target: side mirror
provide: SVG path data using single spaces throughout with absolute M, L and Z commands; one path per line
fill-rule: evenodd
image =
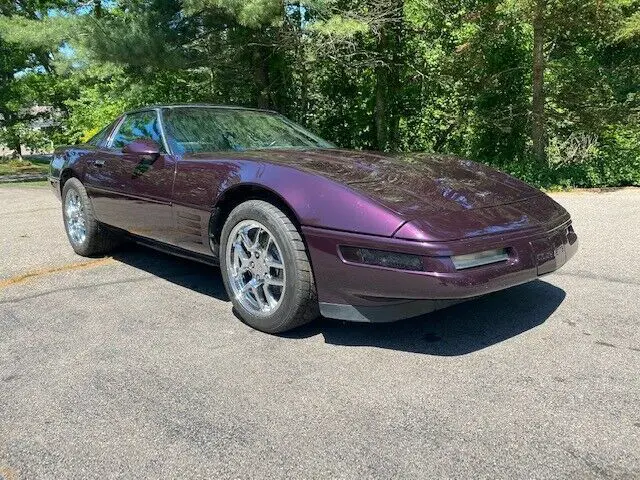
M 123 147 L 122 151 L 123 153 L 139 157 L 144 160 L 148 160 L 155 161 L 160 154 L 161 148 L 158 143 L 151 139 L 145 138 L 138 138 Z

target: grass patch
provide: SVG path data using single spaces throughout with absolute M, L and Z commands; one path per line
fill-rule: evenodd
M 0 175 L 10 175 L 32 173 L 44 174 L 48 173 L 49 165 L 44 163 L 35 163 L 24 160 L 10 159 L 12 160 L 0 160 Z
M 0 183 L 0 189 L 15 188 L 49 188 L 49 183 L 45 180 L 41 181 L 16 182 Z
M 29 155 L 23 155 L 22 158 L 24 161 L 28 161 L 35 164 L 44 164 L 49 165 L 53 157 L 53 154 L 31 154 Z

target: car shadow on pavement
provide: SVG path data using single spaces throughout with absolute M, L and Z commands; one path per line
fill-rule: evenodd
M 119 250 L 113 254 L 113 259 L 144 271 L 175 284 L 223 301 L 229 301 L 220 274 L 219 268 L 172 255 L 146 247 L 135 245 L 131 245 Z
M 467 354 L 504 341 L 543 324 L 562 303 L 566 295 L 564 290 L 544 281 L 538 280 L 488 295 L 438 311 L 417 317 L 396 322 L 371 324 L 346 322 L 324 318 L 320 318 L 310 324 L 280 335 L 280 338 L 303 339 L 322 334 L 327 344 L 350 346 L 371 346 L 393 350 L 442 356 L 454 356 Z M 175 284 L 223 301 L 229 301 L 223 285 L 219 269 L 140 246 L 132 246 L 114 253 L 113 258 Z
M 565 291 L 544 281 L 538 280 L 482 297 L 438 311 L 398 322 L 370 324 L 364 323 L 350 323 L 326 319 L 322 319 L 283 335 L 288 338 L 305 338 L 321 333 L 328 344 L 351 346 L 372 346 L 387 349 L 441 356 L 456 356 L 471 353 L 506 340 L 541 325 L 552 315 L 565 298 Z

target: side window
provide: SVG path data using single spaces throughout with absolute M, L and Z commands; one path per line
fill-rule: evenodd
M 87 144 L 98 147 L 102 145 L 108 134 L 112 130 L 113 122 L 105 127 L 92 137 L 87 143 Z
M 148 138 L 162 144 L 161 136 L 157 119 L 157 115 L 155 111 L 147 111 L 128 114 L 121 124 L 111 143 L 112 148 L 120 149 L 134 140 L 138 138 Z

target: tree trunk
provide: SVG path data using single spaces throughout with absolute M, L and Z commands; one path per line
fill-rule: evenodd
M 291 73 L 288 73 L 290 83 L 294 89 L 299 86 L 299 102 L 294 102 L 293 107 L 294 117 L 296 121 L 306 127 L 308 108 L 308 90 L 309 76 L 305 46 L 303 35 L 305 20 L 305 13 L 306 7 L 299 2 L 294 3 L 295 9 L 290 16 L 290 22 L 291 34 L 294 38 L 293 42 L 295 54 L 295 62 L 292 66 Z
M 303 41 L 302 34 L 304 26 L 305 17 L 302 5 L 298 2 L 298 10 L 299 18 L 298 29 L 299 61 L 301 71 L 300 75 L 301 81 L 301 99 L 300 103 L 301 107 L 301 111 L 300 118 L 303 126 L 307 126 L 308 102 L 308 92 L 309 74 L 307 66 L 307 61 L 304 42 Z
M 102 16 L 102 8 L 101 1 L 103 0 L 94 0 L 94 16 L 96 19 L 100 19 Z
M 546 131 L 545 100 L 544 74 L 546 65 L 546 61 L 544 52 L 545 34 L 545 18 L 546 0 L 536 0 L 534 9 L 533 26 L 533 60 L 532 83 L 532 138 L 535 161 L 541 165 L 546 164 L 547 160 L 546 149 L 547 144 Z
M 387 109 L 387 74 L 386 67 L 384 65 L 376 67 L 375 111 L 374 109 L 375 137 L 375 148 L 380 151 L 385 150 L 387 143 L 388 126 Z
M 375 140 L 376 148 L 380 150 L 393 150 L 397 148 L 399 141 L 400 103 L 401 79 L 402 51 L 403 9 L 405 0 L 387 0 L 379 2 L 378 7 L 384 10 L 385 17 L 379 31 L 376 49 L 377 54 L 375 72 L 376 83 L 375 92 L 375 108 L 374 112 Z
M 380 32 L 377 48 L 378 57 L 375 72 L 376 83 L 375 88 L 375 97 L 374 118 L 375 134 L 374 145 L 375 149 L 382 151 L 387 148 L 389 127 L 388 118 L 388 82 L 389 78 L 388 61 L 388 36 L 387 27 L 383 27 Z
M 308 112 L 308 87 L 309 77 L 307 67 L 305 63 L 305 59 L 303 59 L 301 65 L 301 85 L 300 114 L 300 121 L 303 126 L 307 126 Z
M 254 76 L 258 90 L 257 107 L 263 109 L 268 109 L 270 106 L 270 100 L 269 81 L 267 57 L 263 52 L 261 46 L 257 46 L 254 55 Z
M 12 143 L 11 147 L 15 152 L 14 154 L 17 158 L 22 159 L 22 145 L 20 135 L 16 132 L 14 132 L 12 140 Z
M 403 44 L 403 36 L 404 20 L 401 16 L 392 26 L 392 35 L 390 71 L 388 81 L 387 92 L 390 104 L 389 113 L 388 148 L 393 151 L 397 151 L 400 143 L 400 124 L 401 112 L 403 112 L 403 95 L 401 83 L 402 73 L 402 69 L 405 64 Z M 402 12 L 404 0 L 398 2 L 398 7 Z

